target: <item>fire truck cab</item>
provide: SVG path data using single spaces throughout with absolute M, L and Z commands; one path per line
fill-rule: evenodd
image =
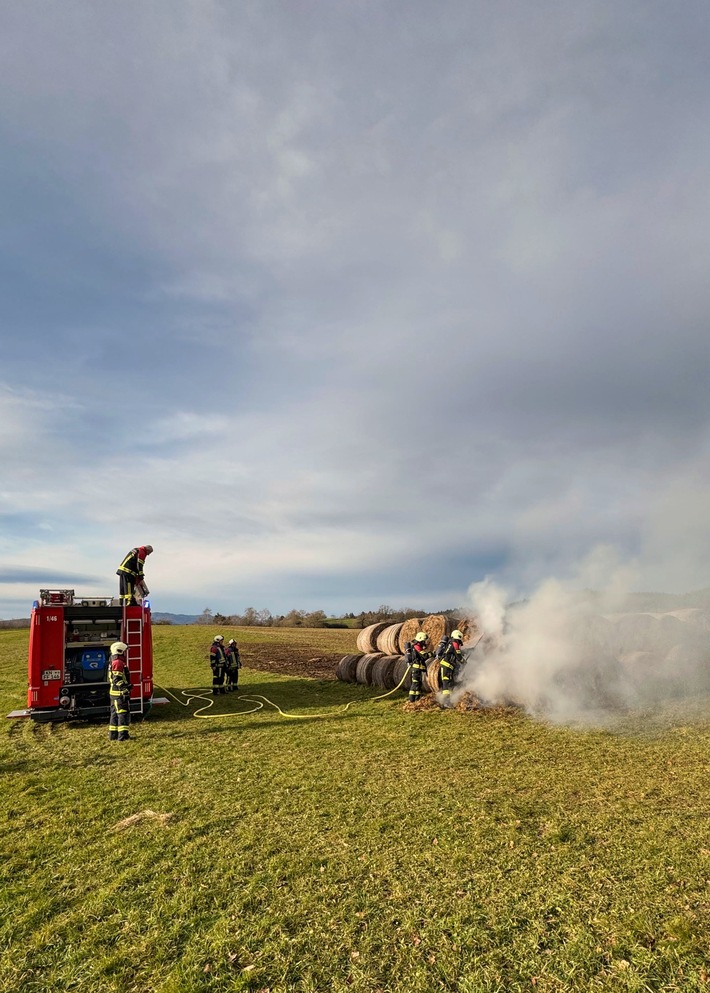
M 108 671 L 111 643 L 122 640 L 127 646 L 126 657 L 132 685 L 130 707 L 133 720 L 147 716 L 153 702 L 153 660 L 150 603 L 146 600 L 136 606 L 121 606 L 118 600 L 109 596 L 76 597 L 74 590 L 42 590 L 33 605 L 30 628 L 28 671 L 28 715 L 38 722 L 109 718 L 109 694 Z

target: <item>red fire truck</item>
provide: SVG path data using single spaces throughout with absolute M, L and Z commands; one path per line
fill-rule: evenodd
M 132 687 L 130 707 L 133 719 L 140 719 L 148 714 L 153 703 L 153 660 L 150 603 L 146 600 L 136 606 L 121 606 L 118 600 L 109 596 L 76 597 L 74 589 L 55 590 L 43 589 L 33 605 L 30 630 L 28 672 L 28 715 L 36 721 L 59 721 L 81 718 L 90 719 L 109 718 L 108 668 L 111 643 L 122 640 L 127 646 L 126 654 Z

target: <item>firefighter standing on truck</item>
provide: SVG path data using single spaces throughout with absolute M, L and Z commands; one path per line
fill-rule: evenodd
M 409 692 L 409 702 L 413 703 L 420 699 L 423 688 L 423 677 L 432 654 L 428 649 L 428 635 L 420 630 L 415 636 L 413 641 L 406 650 L 405 657 L 411 666 L 411 684 Z
M 226 688 L 228 692 L 237 691 L 238 687 L 239 670 L 241 667 L 241 663 L 239 649 L 235 639 L 230 639 L 226 651 Z
M 441 646 L 441 655 L 437 649 L 437 656 L 440 662 L 440 672 L 442 691 L 442 704 L 447 707 L 451 705 L 451 692 L 454 686 L 455 679 L 465 660 L 462 650 L 463 644 L 463 635 L 460 630 L 455 629 L 446 643 Z
M 145 558 L 152 553 L 154 548 L 150 545 L 134 547 L 124 558 L 116 573 L 119 577 L 119 592 L 121 606 L 131 606 L 137 603 L 135 595 L 137 589 L 143 597 L 149 592 L 145 582 L 144 571 Z
M 210 661 L 210 666 L 212 670 L 212 691 L 213 695 L 223 694 L 226 692 L 224 684 L 227 661 L 225 650 L 223 645 L 224 639 L 222 635 L 216 635 L 213 640 L 209 653 Z
M 128 647 L 122 642 L 115 642 L 110 646 L 109 679 L 109 698 L 110 702 L 109 741 L 120 741 L 129 740 L 130 710 L 130 692 L 131 688 L 130 675 L 125 655 Z

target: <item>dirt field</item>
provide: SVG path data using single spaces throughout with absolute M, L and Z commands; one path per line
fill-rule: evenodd
M 287 647 L 273 644 L 259 644 L 242 647 L 241 653 L 244 666 L 262 671 L 309 678 L 335 680 L 337 664 L 344 655 L 339 652 L 325 653 L 316 649 L 297 645 Z

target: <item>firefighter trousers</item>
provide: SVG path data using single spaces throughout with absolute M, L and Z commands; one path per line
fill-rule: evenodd
M 125 740 L 129 738 L 130 712 L 130 694 L 126 693 L 116 696 L 110 695 L 109 740 Z
M 119 575 L 119 584 L 120 602 L 121 606 L 130 606 L 136 604 L 135 593 L 136 577 L 130 574 L 121 572 Z
M 228 668 L 226 671 L 226 687 L 229 692 L 238 689 L 239 668 Z
M 226 692 L 224 684 L 225 682 L 225 669 L 224 665 L 214 665 L 212 668 L 213 677 L 212 682 L 212 691 L 213 695 L 222 694 Z
M 421 663 L 416 662 L 412 664 L 411 673 L 411 684 L 409 692 L 409 702 L 415 702 L 420 699 L 423 691 L 423 678 L 426 667 Z
M 445 702 L 449 702 L 451 697 L 451 692 L 454 687 L 454 683 L 456 672 L 456 667 L 450 663 L 442 660 L 440 664 L 440 671 L 442 691 L 442 695 Z

